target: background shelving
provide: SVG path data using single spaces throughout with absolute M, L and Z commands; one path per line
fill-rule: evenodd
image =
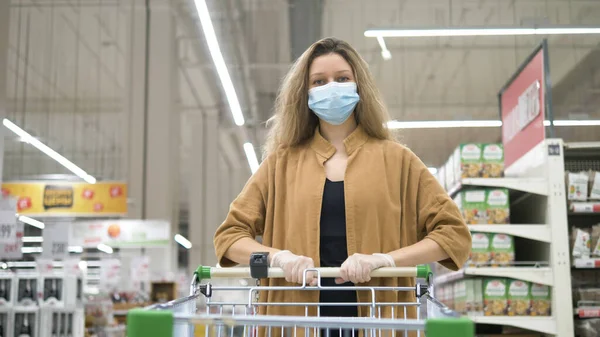
M 551 315 L 539 317 L 525 316 L 490 316 L 489 312 L 476 312 L 467 315 L 475 322 L 486 326 L 511 326 L 549 335 L 574 337 L 573 310 L 563 304 L 572 302 L 571 289 L 570 275 L 571 263 L 569 256 L 569 231 L 566 225 L 568 216 L 566 197 L 563 150 L 558 154 L 548 151 L 548 146 L 564 148 L 560 139 L 545 140 L 531 151 L 533 155 L 527 155 L 522 158 L 537 158 L 538 161 L 519 161 L 513 165 L 519 168 L 512 172 L 520 172 L 518 176 L 495 178 L 464 178 L 450 183 L 444 182 L 449 193 L 453 198 L 463 191 L 481 188 L 503 188 L 509 190 L 510 210 L 510 224 L 470 224 L 469 229 L 474 233 L 505 234 L 514 237 L 515 261 L 502 266 L 478 265 L 472 263 L 456 272 L 449 272 L 436 276 L 435 281 L 438 287 L 474 278 L 501 278 L 524 281 L 549 286 L 551 295 Z

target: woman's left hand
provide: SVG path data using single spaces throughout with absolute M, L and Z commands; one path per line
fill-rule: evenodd
M 335 280 L 338 285 L 347 282 L 351 282 L 355 284 L 368 282 L 372 279 L 370 275 L 373 270 L 384 267 L 395 267 L 395 263 L 392 257 L 387 254 L 375 254 L 369 255 L 356 253 L 347 258 L 345 262 L 341 265 L 340 277 Z

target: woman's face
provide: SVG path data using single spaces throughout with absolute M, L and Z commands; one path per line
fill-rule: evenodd
M 320 56 L 314 59 L 309 69 L 309 90 L 315 87 L 322 86 L 334 81 L 342 83 L 347 82 L 355 82 L 354 74 L 351 67 L 342 56 L 336 53 L 329 54 Z

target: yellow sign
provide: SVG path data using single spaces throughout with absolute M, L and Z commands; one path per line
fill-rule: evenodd
M 18 199 L 17 204 L 17 212 L 24 215 L 41 216 L 79 216 L 83 217 L 96 216 L 118 216 L 127 214 L 127 184 L 122 182 L 99 182 L 95 184 L 66 182 L 8 182 L 2 184 L 2 195 L 10 195 Z

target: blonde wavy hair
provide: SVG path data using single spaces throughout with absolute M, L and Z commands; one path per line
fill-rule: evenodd
M 263 153 L 265 157 L 271 153 L 281 149 L 297 146 L 312 138 L 319 122 L 318 117 L 308 108 L 309 69 L 314 59 L 320 56 L 335 53 L 343 57 L 353 70 L 360 99 L 354 111 L 354 115 L 357 122 L 369 136 L 377 139 L 388 140 L 395 140 L 393 134 L 383 124 L 389 120 L 389 114 L 384 104 L 380 93 L 369 70 L 368 65 L 355 49 L 346 42 L 335 38 L 325 38 L 312 44 L 295 62 L 283 80 L 281 87 L 275 102 L 274 115 L 267 122 L 269 129 Z

